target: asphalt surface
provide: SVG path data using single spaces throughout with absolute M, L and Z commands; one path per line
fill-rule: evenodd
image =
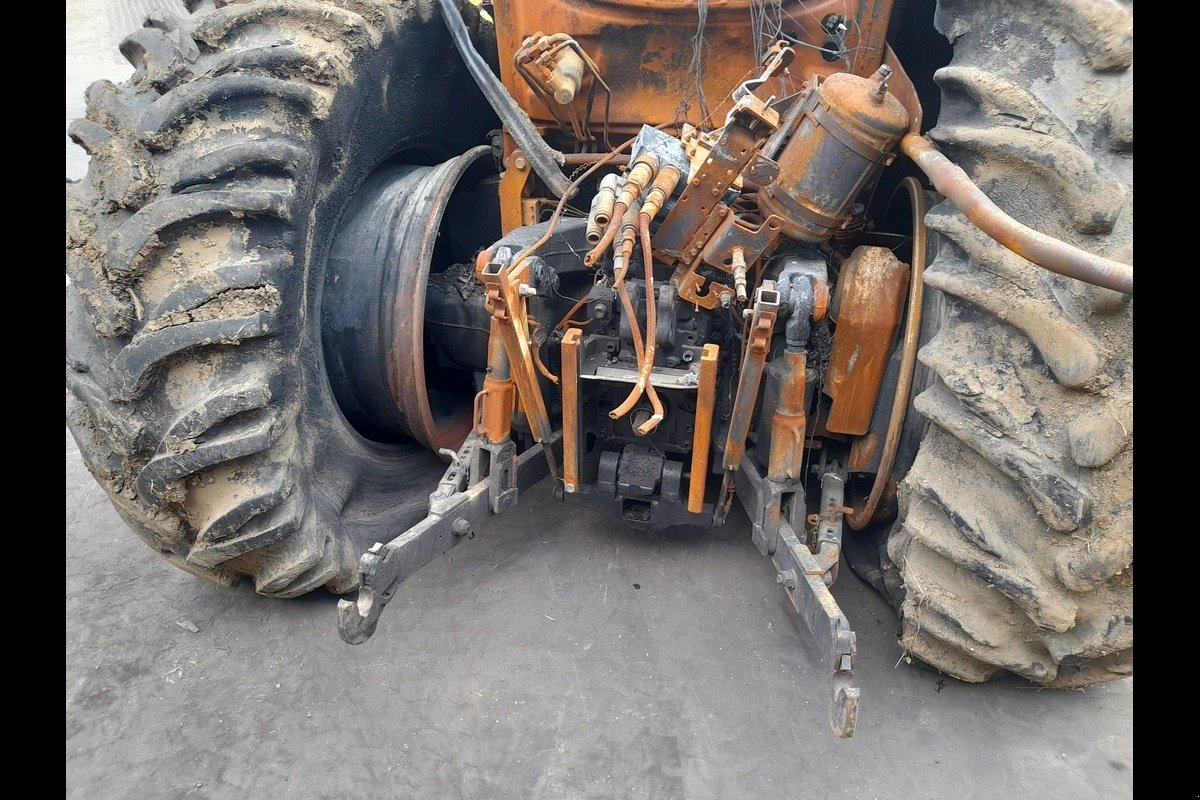
M 751 545 L 746 519 L 739 512 L 724 529 L 641 534 L 592 513 L 557 503 L 544 483 L 464 545 L 436 560 L 403 585 L 368 644 L 350 648 L 336 635 L 334 597 L 321 592 L 293 602 L 257 597 L 249 584 L 223 590 L 170 567 L 126 529 L 85 469 L 69 433 L 66 442 L 66 779 L 69 798 L 755 798 L 1124 798 L 1132 796 L 1132 678 L 1072 693 L 1041 690 L 1014 678 L 976 687 L 904 663 L 891 608 L 846 569 L 833 591 L 857 631 L 862 705 L 856 738 L 837 741 L 826 724 L 826 681 L 814 643 L 774 582 L 774 569 Z M 113 29 L 139 5 L 131 0 L 67 0 L 67 118 L 82 114 L 81 92 L 92 79 L 128 75 L 117 59 Z M 68 146 L 67 177 L 82 175 L 87 156 Z

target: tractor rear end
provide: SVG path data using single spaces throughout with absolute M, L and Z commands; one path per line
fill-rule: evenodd
M 935 22 L 957 37 L 952 65 L 921 57 L 925 6 L 877 1 L 634 0 L 304 3 L 193 3 L 189 19 L 156 12 L 121 48 L 137 69 L 129 83 L 89 88 L 89 116 L 70 129 L 93 158 L 87 181 L 68 188 L 68 420 L 89 468 L 139 535 L 180 568 L 225 585 L 250 575 L 260 593 L 289 598 L 321 586 L 358 596 L 338 602 L 339 633 L 353 645 L 367 641 L 404 579 L 517 503 L 522 492 L 550 476 L 556 497 L 634 528 L 724 525 L 736 502 L 821 653 L 834 733 L 852 736 L 858 712 L 855 632 L 829 590 L 854 543 L 871 557 L 855 563 L 898 607 L 905 650 L 968 681 L 1011 672 L 1048 685 L 1079 686 L 1129 673 L 1132 656 L 1131 406 L 1129 196 L 1132 149 L 1129 14 L 1068 1 L 1062 14 L 965 4 L 941 9 Z M 934 130 L 922 105 L 936 78 L 949 98 Z M 926 135 L 968 157 L 956 167 Z M 892 46 L 918 56 L 906 68 Z

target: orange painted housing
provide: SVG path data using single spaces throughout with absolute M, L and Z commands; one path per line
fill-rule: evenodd
M 642 124 L 655 125 L 671 121 L 701 124 L 701 107 L 693 61 L 693 42 L 699 26 L 696 0 L 495 0 L 494 9 L 501 78 L 506 87 L 551 143 L 566 149 L 553 114 L 516 71 L 514 57 L 525 38 L 537 34 L 568 34 L 596 65 L 611 90 L 610 141 L 613 146 L 636 133 Z M 866 77 L 883 62 L 887 24 L 893 0 L 815 0 L 806 3 L 782 0 L 777 18 L 774 6 L 767 5 L 761 50 L 765 52 L 778 21 L 784 33 L 812 47 L 799 45 L 787 75 L 773 79 L 772 93 L 781 98 L 797 92 L 806 77 L 848 71 Z M 709 112 L 707 126 L 720 127 L 731 104 L 730 93 L 757 70 L 751 23 L 752 0 L 709 0 L 703 34 L 701 86 Z M 843 58 L 826 62 L 820 48 L 828 38 L 820 22 L 832 13 L 848 16 Z M 602 136 L 604 97 L 597 95 L 590 120 L 592 134 Z M 586 110 L 586 91 L 580 90 L 573 101 L 579 116 Z M 584 76 L 584 88 L 592 78 Z

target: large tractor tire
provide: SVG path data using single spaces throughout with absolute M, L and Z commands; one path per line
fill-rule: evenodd
M 1012 672 L 1042 685 L 1072 687 L 1113 679 L 1132 671 L 1132 303 L 1117 293 L 1051 274 L 1015 256 L 979 232 L 947 201 L 932 208 L 926 217 L 937 251 L 924 280 L 945 298 L 938 332 L 918 353 L 931 377 L 913 405 L 928 427 L 913 464 L 898 489 L 899 516 L 886 542 L 883 576 L 901 616 L 901 645 L 907 653 L 957 678 L 976 682 Z M 1008 213 L 1035 229 L 1129 264 L 1132 258 L 1132 16 L 1128 6 L 1105 0 L 1062 0 L 1058 2 L 941 0 L 934 24 L 953 44 L 953 60 L 933 76 L 943 92 L 940 114 L 930 137 Z
M 249 575 L 260 593 L 288 598 L 324 585 L 339 593 L 357 586 L 356 556 L 373 540 L 387 540 L 423 516 L 428 492 L 443 468 L 426 445 L 394 430 L 381 433 L 355 423 L 331 366 L 330 309 L 322 304 L 334 283 L 335 235 L 355 207 L 360 211 L 348 240 L 398 227 L 354 200 L 360 190 L 387 197 L 379 182 L 407 177 L 407 196 L 391 199 L 393 212 L 445 185 L 411 183 L 485 139 L 494 120 L 458 57 L 433 1 L 267 2 L 207 4 L 184 20 L 157 14 L 120 46 L 136 73 L 121 86 L 101 80 L 87 90 L 87 119 L 75 121 L 70 134 L 92 157 L 86 179 L 67 186 L 67 420 L 87 465 L 132 530 L 173 564 L 224 585 Z M 361 331 L 422 317 L 400 297 L 396 308 L 341 309 L 332 316 L 374 312 Z M 376 380 L 414 384 L 412 370 L 381 363 Z M 376 285 L 355 284 L 360 303 L 380 293 Z M 347 350 L 350 359 L 372 349 L 361 342 Z M 343 377 L 354 364 L 337 363 Z

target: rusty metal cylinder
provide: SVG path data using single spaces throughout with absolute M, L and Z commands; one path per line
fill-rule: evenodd
M 772 422 L 768 468 L 768 478 L 778 481 L 795 480 L 801 477 L 804 452 L 804 440 L 807 424 L 805 409 L 807 373 L 805 351 L 800 348 L 789 348 L 771 363 L 771 369 L 775 370 L 778 380 L 778 396 Z
M 800 241 L 817 242 L 827 240 L 850 219 L 852 203 L 883 167 L 894 159 L 893 150 L 908 128 L 909 116 L 901 103 L 886 89 L 891 70 L 885 64 L 869 79 L 847 73 L 835 73 L 808 94 L 794 131 L 779 156 L 779 177 L 759 193 L 758 204 L 765 214 L 781 217 L 783 234 Z
M 477 415 L 477 429 L 489 442 L 499 443 L 507 440 L 510 435 L 512 420 L 516 404 L 515 386 L 511 376 L 511 366 L 498 327 L 500 323 L 492 318 L 490 330 L 487 373 L 485 377 L 482 395 L 482 409 Z

